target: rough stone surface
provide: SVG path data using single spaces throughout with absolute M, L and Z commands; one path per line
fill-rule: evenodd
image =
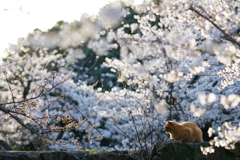
M 85 152 L 29 152 L 9 151 L 0 151 L 0 160 L 139 160 L 138 158 L 124 153 L 108 152 L 93 153 Z
M 151 154 L 150 155 L 149 160 L 240 160 L 240 149 L 239 147 L 240 143 L 236 143 L 236 148 L 233 150 L 227 150 L 221 147 L 219 148 L 214 148 L 215 152 L 211 154 L 205 155 L 202 154 L 200 147 L 205 147 L 210 146 L 209 143 L 205 142 L 197 143 L 181 143 L 175 142 L 171 140 L 168 140 L 164 142 L 159 142 L 155 144 L 151 150 Z
M 3 150 L 1 151 L 6 150 L 12 150 L 12 149 L 5 141 L 1 140 L 0 141 L 0 150 Z
M 234 150 L 227 150 L 223 148 L 214 148 L 215 152 L 207 155 L 203 155 L 200 149 L 201 146 L 206 148 L 210 144 L 206 142 L 196 143 L 180 143 L 170 140 L 163 142 L 158 142 L 152 147 L 150 157 L 149 155 L 149 160 L 240 160 L 240 143 L 236 143 Z M 2 150 L 0 153 L 0 160 L 146 160 L 146 155 L 143 151 L 139 152 L 140 153 L 135 152 L 131 154 L 125 151 L 120 153 L 114 152 L 73 152 L 25 152 Z
M 117 153 L 115 152 L 67 152 L 28 152 L 12 151 L 12 149 L 5 141 L 1 140 L 0 141 L 0 160 L 140 160 L 138 156 L 130 155 L 126 152 Z
M 240 143 L 236 143 L 235 145 L 235 149 L 233 150 L 228 150 L 235 155 L 237 157 L 240 157 Z M 239 159 L 240 159 L 240 158 L 239 158 Z

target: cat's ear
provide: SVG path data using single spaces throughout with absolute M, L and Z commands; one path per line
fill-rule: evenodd
M 167 124 L 171 124 L 170 125 L 174 123 L 171 121 L 167 121 Z

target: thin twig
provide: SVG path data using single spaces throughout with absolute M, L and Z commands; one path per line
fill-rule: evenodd
M 66 102 L 67 100 L 72 107 L 73 105 L 74 110 L 75 108 L 77 112 L 81 114 L 81 115 L 85 117 L 85 116 L 78 108 L 75 104 L 73 104 L 71 100 L 66 99 Z M 102 137 L 106 137 L 100 132 L 100 130 L 95 127 L 92 123 L 91 121 L 87 120 L 86 120 L 93 128 L 94 129 L 99 133 L 97 134 L 104 136 Z M 108 141 L 108 142 L 113 148 L 117 153 L 121 153 L 120 152 L 107 138 L 106 141 Z M 60 94 L 62 94 L 60 90 L 55 90 Z
M 133 116 L 130 112 L 129 110 L 128 110 L 123 106 L 113 97 L 109 95 L 107 96 L 111 97 L 114 101 L 115 100 L 116 103 L 120 105 L 120 106 L 126 110 L 126 112 L 130 113 L 129 114 L 129 116 L 132 120 L 134 125 L 135 133 L 136 131 L 137 140 L 139 144 L 141 149 L 143 149 L 143 147 L 140 140 L 141 140 L 139 135 L 139 131 L 137 130 L 135 121 Z M 136 145 L 136 144 L 134 141 L 135 145 Z M 137 146 L 139 147 L 138 144 Z M 126 101 L 125 102 L 126 104 Z M 127 104 L 126 105 L 127 107 Z

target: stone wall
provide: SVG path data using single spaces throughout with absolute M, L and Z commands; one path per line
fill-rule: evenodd
M 27 152 L 13 151 L 11 147 L 4 141 L 0 139 L 0 160 L 141 160 L 138 155 L 130 155 L 127 151 L 117 152 L 112 151 L 110 152 L 33 152 Z
M 4 142 L 0 142 L 0 148 L 5 149 L 5 150 L 0 151 L 0 160 L 240 160 L 240 143 L 235 143 L 235 150 L 227 150 L 223 148 L 214 148 L 215 152 L 211 154 L 205 155 L 202 153 L 200 147 L 206 147 L 210 144 L 206 142 L 196 143 L 178 143 L 171 140 L 168 140 L 164 142 L 157 142 L 152 148 L 148 159 L 146 152 L 142 151 L 131 153 L 126 151 L 120 152 L 113 152 L 115 151 L 107 152 L 49 152 L 28 152 L 12 151 L 10 146 L 9 146 Z
M 94 153 L 84 152 L 27 152 L 9 151 L 1 151 L 0 154 L 0 160 L 138 160 L 138 158 L 123 153 L 109 152 Z
M 169 140 L 164 142 L 159 142 L 154 145 L 151 151 L 151 156 L 150 154 L 149 160 L 240 160 L 240 143 L 236 143 L 235 145 L 235 149 L 233 150 L 225 150 L 227 149 L 221 147 L 217 148 L 216 147 L 214 148 L 215 152 L 207 155 L 204 155 L 201 151 L 200 146 L 205 147 L 210 146 L 208 142 L 194 143 L 180 143 L 172 141 L 173 140 Z

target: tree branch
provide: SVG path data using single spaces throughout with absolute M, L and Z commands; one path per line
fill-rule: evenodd
M 208 21 L 221 32 L 223 33 L 227 40 L 228 40 L 234 44 L 236 44 L 240 49 L 240 42 L 239 42 L 228 34 L 222 29 L 213 21 L 206 16 L 204 15 L 195 8 L 192 6 L 191 5 L 189 9 L 196 13 L 200 16 L 207 20 Z

